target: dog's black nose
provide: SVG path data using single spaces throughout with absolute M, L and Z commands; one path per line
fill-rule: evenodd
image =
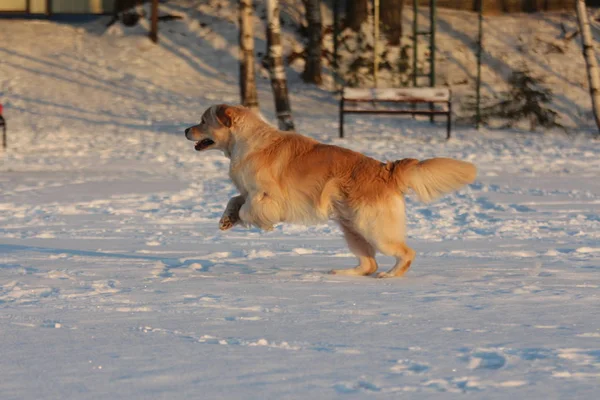
M 190 129 L 191 128 L 186 128 L 185 131 L 186 136 L 187 135 Z

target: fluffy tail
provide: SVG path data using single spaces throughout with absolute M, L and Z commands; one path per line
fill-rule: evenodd
M 472 163 L 446 158 L 434 158 L 420 161 L 413 159 L 405 159 L 386 164 L 397 184 L 405 193 L 409 188 L 415 193 L 422 202 L 430 202 L 446 194 L 456 190 L 474 181 L 477 173 L 476 167 Z

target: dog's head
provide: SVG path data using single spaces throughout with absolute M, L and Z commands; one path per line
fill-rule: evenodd
M 232 138 L 231 128 L 233 127 L 239 110 L 235 107 L 222 104 L 209 107 L 203 114 L 200 124 L 185 129 L 185 135 L 188 140 L 196 142 L 195 147 L 195 151 L 201 151 L 215 149 L 223 151 L 227 156 Z

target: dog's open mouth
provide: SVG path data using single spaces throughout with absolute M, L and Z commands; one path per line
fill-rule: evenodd
M 213 140 L 209 139 L 204 139 L 195 143 L 195 150 L 198 151 L 204 150 L 215 143 Z

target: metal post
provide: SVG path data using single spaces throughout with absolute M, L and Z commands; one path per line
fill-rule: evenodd
M 374 0 L 374 42 L 373 49 L 374 53 L 373 62 L 374 63 L 373 68 L 373 73 L 374 87 L 377 88 L 378 84 L 378 76 L 379 54 L 379 43 L 378 45 L 379 39 L 379 0 Z
M 477 63 L 476 93 L 476 128 L 479 129 L 481 122 L 481 112 L 480 108 L 481 94 L 481 73 L 482 45 L 482 26 L 483 18 L 482 14 L 483 6 L 483 0 L 478 0 L 478 40 Z
M 418 0 L 413 0 L 413 27 L 412 25 L 413 33 L 413 68 L 412 72 L 413 78 L 413 87 L 417 87 L 418 79 L 417 61 L 418 55 Z M 412 103 L 412 109 L 416 111 L 416 104 Z M 412 117 L 415 118 L 416 114 L 412 113 Z
M 342 138 L 344 137 L 344 98 L 342 93 L 342 97 L 340 102 L 339 111 L 339 137 Z
M 2 115 L 0 115 L 0 124 L 3 128 L 3 150 L 6 151 L 7 147 L 7 141 L 6 126 L 6 122 Z
M 446 139 L 449 140 L 451 136 L 451 129 L 452 115 L 452 111 L 451 98 L 447 106 L 448 107 L 447 124 L 447 135 Z
M 0 104 L 0 126 L 2 126 L 3 130 L 3 149 L 6 150 L 7 146 L 6 124 L 6 122 L 3 116 L 3 106 L 4 105 Z
M 430 53 L 429 57 L 430 67 L 430 87 L 434 87 L 436 83 L 435 76 L 435 52 L 436 14 L 436 0 L 430 0 Z M 434 116 L 433 112 L 430 116 L 430 122 L 433 123 L 434 121 Z M 434 107 L 434 103 L 430 103 L 430 110 L 433 111 Z
M 430 0 L 430 61 L 430 86 L 434 87 L 436 83 L 435 78 L 435 38 L 436 28 L 435 30 L 436 24 L 436 0 Z
M 334 85 L 337 90 L 337 85 L 339 73 L 338 69 L 339 65 L 338 53 L 339 41 L 338 37 L 339 35 L 339 0 L 334 0 L 333 7 L 333 20 L 334 18 L 333 27 L 333 59 L 332 72 L 334 81 Z
M 333 66 L 332 70 L 334 81 L 334 86 L 336 90 L 338 89 L 339 71 L 339 53 L 338 55 L 339 41 L 338 37 L 339 35 L 339 12 L 340 14 L 339 5 L 339 0 L 334 0 L 333 7 L 333 20 L 334 18 L 333 27 Z M 344 117 L 343 113 L 344 103 L 343 93 L 342 91 L 340 100 L 339 111 L 339 137 L 342 138 L 344 137 Z
M 417 30 L 418 6 L 418 0 L 413 0 L 413 45 L 413 86 L 417 88 L 417 59 L 418 55 L 417 48 L 417 39 L 418 35 Z

